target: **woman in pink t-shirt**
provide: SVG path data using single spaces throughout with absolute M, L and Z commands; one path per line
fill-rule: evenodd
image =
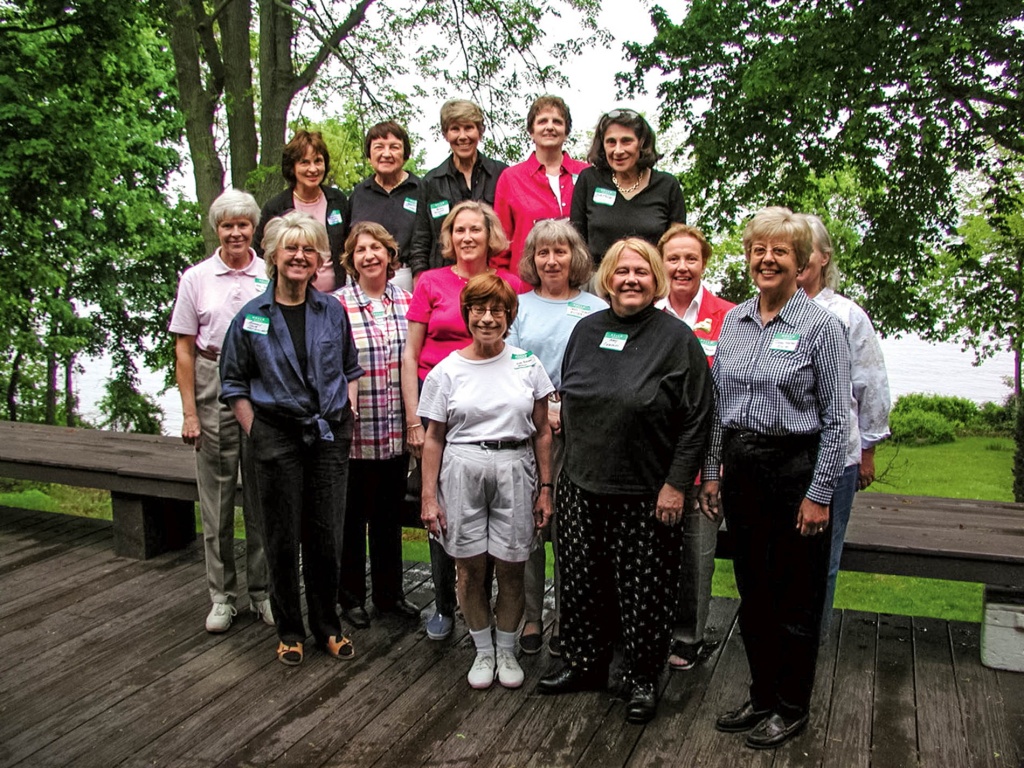
M 426 431 L 417 413 L 421 383 L 433 367 L 452 352 L 467 346 L 472 341 L 461 313 L 460 293 L 471 278 L 479 274 L 494 273 L 506 280 L 517 293 L 525 293 L 531 288 L 509 272 L 489 267 L 489 259 L 508 248 L 508 242 L 499 220 L 490 205 L 473 201 L 465 201 L 453 207 L 442 223 L 440 238 L 442 255 L 446 259 L 454 259 L 456 264 L 423 272 L 418 277 L 407 316 L 408 332 L 402 367 L 402 387 L 407 429 L 407 445 L 412 456 L 420 457 Z M 427 624 L 428 638 L 439 640 L 447 638 L 452 631 L 455 605 L 454 562 L 432 538 L 430 543 L 435 592 L 435 613 Z

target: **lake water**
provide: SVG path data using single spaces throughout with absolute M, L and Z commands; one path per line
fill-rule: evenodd
M 1013 355 L 1007 352 L 1000 353 L 978 366 L 973 365 L 973 353 L 961 351 L 957 345 L 948 343 L 931 344 L 913 335 L 899 339 L 883 339 L 881 343 L 886 360 L 893 399 L 903 394 L 918 392 L 960 396 L 980 403 L 988 401 L 1002 403 L 1011 390 L 1013 370 Z M 87 420 L 98 422 L 100 415 L 96 405 L 103 392 L 104 381 L 109 375 L 109 361 L 102 359 L 84 360 L 85 373 L 78 380 L 81 411 Z M 162 375 L 146 372 L 141 376 L 143 389 L 155 397 L 165 412 L 164 433 L 172 435 L 180 434 L 182 418 L 180 400 L 176 388 L 157 395 L 163 384 Z

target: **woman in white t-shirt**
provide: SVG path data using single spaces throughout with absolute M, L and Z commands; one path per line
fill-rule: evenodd
M 459 601 L 476 648 L 476 657 L 467 677 L 471 687 L 488 688 L 496 677 L 504 687 L 521 687 L 524 676 L 515 656 L 515 634 L 524 610 L 523 573 L 535 541 L 535 532 L 547 525 L 552 512 L 551 437 L 548 426 L 547 397 L 554 389 L 537 356 L 504 343 L 518 306 L 516 292 L 498 275 L 486 274 L 472 278 L 460 294 L 461 313 L 473 340 L 470 345 L 449 355 L 431 370 L 423 384 L 417 414 L 430 420 L 424 443 L 422 463 L 422 522 L 456 562 Z M 487 558 L 493 558 L 499 590 L 495 607 L 496 627 L 492 638 L 490 603 L 484 589 Z

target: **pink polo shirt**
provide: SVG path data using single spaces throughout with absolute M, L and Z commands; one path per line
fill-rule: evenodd
M 589 165 L 571 158 L 564 152 L 558 182 L 560 195 L 556 198 L 547 176 L 545 167 L 538 162 L 535 151 L 527 160 L 506 169 L 499 178 L 496 186 L 494 208 L 511 243 L 510 251 L 491 258 L 491 266 L 505 269 L 517 275 L 526 239 L 534 224 L 539 220 L 569 218 L 576 176 Z
M 197 348 L 219 354 L 229 324 L 244 304 L 264 291 L 269 283 L 263 260 L 250 248 L 251 261 L 241 270 L 232 270 L 221 260 L 219 247 L 212 256 L 187 270 L 181 277 L 169 329 L 174 334 L 195 336 Z

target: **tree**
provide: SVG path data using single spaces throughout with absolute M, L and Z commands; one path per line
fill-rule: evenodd
M 74 424 L 73 378 L 76 356 L 110 350 L 114 359 L 111 378 L 136 392 L 136 360 L 157 350 L 151 339 L 164 331 L 178 271 L 198 254 L 194 206 L 169 202 L 164 190 L 181 160 L 174 146 L 181 136 L 181 118 L 174 109 L 173 71 L 168 51 L 160 39 L 148 5 L 130 0 L 79 0 L 69 3 L 47 0 L 21 0 L 0 5 L 0 245 L 0 304 L 6 321 L 0 331 L 0 383 L 5 388 L 8 418 L 35 417 L 53 424 L 59 416 Z
M 221 0 L 212 6 L 197 0 L 164 0 L 180 98 L 201 210 L 205 210 L 224 186 L 224 168 L 218 140 L 227 148 L 233 187 L 250 189 L 262 201 L 280 186 L 268 169 L 278 166 L 293 103 L 299 94 L 317 106 L 339 97 L 375 119 L 406 119 L 414 112 L 411 97 L 444 97 L 458 93 L 477 99 L 488 112 L 492 124 L 507 124 L 517 98 L 533 89 L 547 89 L 563 82 L 562 76 L 537 53 L 546 27 L 557 23 L 562 7 L 579 11 L 589 39 L 561 39 L 549 52 L 556 62 L 590 42 L 606 39 L 593 25 L 600 0 L 454 0 L 442 3 L 425 0 L 320 0 L 303 4 L 288 0 L 257 0 L 255 18 L 249 0 Z M 509 155 L 511 144 L 501 147 L 492 143 L 499 155 Z M 258 54 L 258 67 L 252 67 L 251 39 Z M 411 84 L 409 95 L 399 90 L 402 77 Z M 216 245 L 208 231 L 207 247 Z
M 824 179 L 846 179 L 847 227 L 860 235 L 845 264 L 877 324 L 884 329 L 932 332 L 944 310 L 933 303 L 927 281 L 936 265 L 935 251 L 959 223 L 960 203 L 956 194 L 957 173 L 966 171 L 995 172 L 993 146 L 1018 157 L 1024 152 L 1024 37 L 1020 32 L 1023 13 L 1018 0 L 997 0 L 934 4 L 917 0 L 803 0 L 793 3 L 752 0 L 725 3 L 696 0 L 678 25 L 656 6 L 650 13 L 657 31 L 651 44 L 626 46 L 635 69 L 620 76 L 628 92 L 640 91 L 650 70 L 660 71 L 661 127 L 683 122 L 691 129 L 684 151 L 690 163 L 683 180 L 690 199 L 700 202 L 708 226 L 719 227 L 764 204 L 804 205 Z M 828 214 L 839 197 L 819 198 L 817 212 Z

